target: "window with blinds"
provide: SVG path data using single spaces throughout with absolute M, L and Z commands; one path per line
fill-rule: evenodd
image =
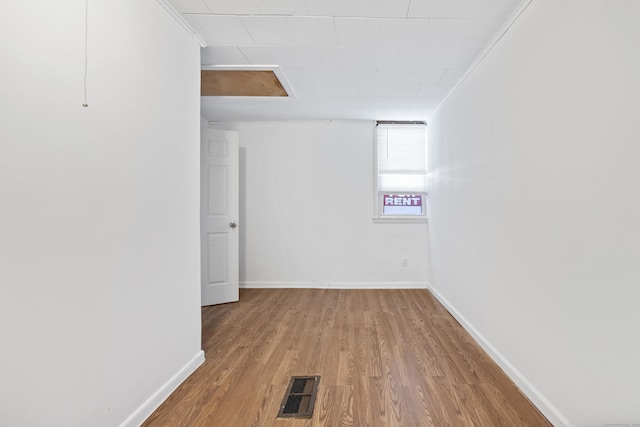
M 377 126 L 376 157 L 376 181 L 377 213 L 378 217 L 413 217 L 426 215 L 426 194 L 427 186 L 426 163 L 426 123 L 394 123 L 378 122 Z

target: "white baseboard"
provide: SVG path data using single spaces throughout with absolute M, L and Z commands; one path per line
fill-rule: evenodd
M 300 282 L 286 281 L 282 282 L 270 281 L 246 281 L 239 284 L 239 288 L 300 288 L 323 289 L 427 289 L 429 285 L 425 282 Z
M 573 427 L 569 420 L 561 414 L 559 410 L 519 371 L 459 312 L 439 293 L 432 286 L 428 286 L 428 289 L 449 312 L 463 327 L 518 387 L 527 397 L 544 415 L 555 427 Z
M 121 427 L 139 427 L 169 396 L 183 382 L 205 361 L 204 351 L 200 350 L 192 359 L 159 389 L 154 393 L 137 409 L 119 426 Z

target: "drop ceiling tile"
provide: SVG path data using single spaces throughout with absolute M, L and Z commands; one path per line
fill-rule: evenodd
M 326 92 L 329 87 L 336 85 L 356 85 L 358 82 L 340 80 L 337 76 L 333 76 L 326 70 L 322 68 L 315 69 L 307 67 L 290 66 L 283 70 L 289 83 L 298 99 L 312 102 L 316 102 L 317 100 L 329 97 Z
M 424 37 L 422 47 L 434 50 L 443 49 L 479 49 L 485 47 L 492 37 L 496 33 L 504 22 L 497 20 L 485 20 L 439 19 L 437 20 L 431 20 Z
M 208 65 L 279 65 L 297 96 L 288 102 L 245 100 L 240 102 L 227 99 L 218 103 L 203 100 L 202 115 L 220 120 L 226 117 L 236 120 L 281 120 L 300 118 L 339 118 L 424 120 L 442 100 L 521 0 L 169 0 L 183 13 L 185 18 L 211 47 L 202 50 L 202 63 Z
M 477 48 L 479 49 L 485 47 L 487 44 L 498 31 L 504 23 L 502 20 L 472 20 L 473 24 L 463 44 L 463 48 Z
M 382 28 L 382 20 L 375 18 L 335 18 L 338 46 L 343 47 L 376 47 L 380 46 L 380 40 Z
M 201 63 L 204 65 L 246 65 L 250 63 L 237 46 L 209 46 L 208 47 L 201 49 Z
M 258 8 L 254 0 L 204 0 L 204 1 L 212 13 L 216 15 L 233 15 L 254 14 L 258 14 Z
M 314 46 L 319 47 L 336 46 L 336 38 L 333 18 L 317 17 L 247 16 L 240 19 L 251 35 L 256 45 L 273 46 Z
M 366 97 L 377 97 L 400 98 L 404 99 L 411 98 L 416 98 L 421 86 L 419 85 L 404 85 L 400 84 L 396 85 L 384 85 L 377 84 L 373 85 L 360 85 L 360 90 L 359 95 Z M 424 100 L 413 102 L 412 105 L 421 104 L 425 101 Z
M 457 18 L 465 1 L 466 0 L 431 0 L 427 1 L 412 1 L 408 13 L 408 18 L 424 18 L 447 19 L 452 19 Z
M 391 1 L 387 0 L 358 0 L 358 8 L 359 16 L 368 17 L 393 18 L 406 18 L 411 0 L 395 0 Z
M 354 16 L 358 16 L 358 0 L 307 0 L 307 4 L 310 16 L 322 16 L 333 17 L 338 16 L 343 17 Z
M 421 85 L 416 97 L 427 98 L 443 98 L 446 96 L 453 86 L 453 84 L 449 85 L 441 84 L 439 85 Z
M 365 48 L 343 47 L 331 48 L 320 49 L 320 51 L 325 67 L 331 68 L 360 66 L 365 67 L 383 68 L 387 67 L 391 68 L 395 63 L 398 52 L 398 49 L 388 48 Z
M 442 61 L 440 59 L 441 51 L 437 50 L 420 48 L 403 48 L 399 49 L 395 64 L 396 68 L 422 68 L 439 67 L 446 68 L 441 65 Z
M 305 0 L 203 0 L 207 5 L 213 14 L 226 15 L 286 15 L 290 16 L 295 15 L 308 15 L 309 13 Z
M 180 13 L 187 14 L 206 14 L 211 13 L 203 0 L 170 0 L 171 5 Z
M 469 66 L 480 52 L 480 49 L 447 49 L 437 50 L 421 48 L 403 48 L 399 50 L 396 65 L 397 68 L 461 68 Z
M 408 85 L 400 84 L 398 85 L 388 85 L 389 89 L 388 94 L 389 97 L 415 97 L 418 93 L 421 86 L 416 84 L 417 85 Z
M 446 19 L 432 19 L 426 31 L 424 39 L 421 47 L 432 50 L 449 49 L 462 49 L 469 37 L 477 21 L 468 20 Z
M 327 85 L 323 90 L 323 94 L 330 97 L 357 97 L 360 93 L 360 89 L 358 84 L 336 84 L 334 85 Z
M 372 100 L 372 105 L 381 107 L 404 108 L 420 108 L 424 107 L 425 99 L 421 98 L 403 97 L 373 97 Z
M 257 3 L 259 13 L 271 15 L 301 15 L 306 16 L 310 14 L 305 0 L 256 0 L 256 5 Z
M 305 66 L 297 66 L 293 65 L 291 66 L 287 66 L 286 71 L 286 75 L 289 82 L 297 86 L 293 89 L 297 91 L 300 90 L 312 91 L 317 90 L 317 86 L 316 82 L 324 82 L 326 78 L 326 72 L 322 67 L 312 68 Z
M 243 16 L 239 18 L 244 25 L 254 41 L 256 45 L 274 45 L 283 46 L 290 45 L 295 42 L 293 33 L 286 17 L 278 16 L 267 17 L 261 16 Z
M 372 105 L 373 98 L 369 97 L 363 97 L 357 96 L 359 97 L 344 97 L 339 99 L 336 105 L 344 107 L 346 106 L 353 107 L 367 107 Z M 331 108 L 331 105 L 328 106 Z
M 444 73 L 438 84 L 443 85 L 455 85 L 462 77 L 465 73 L 467 69 L 447 69 Z
M 365 97 L 383 97 L 388 95 L 389 90 L 389 86 L 384 85 L 368 84 L 360 84 L 359 87 L 359 95 Z
M 444 97 L 440 97 L 436 98 L 423 98 L 424 100 L 422 107 L 431 108 L 436 108 L 444 99 Z
M 198 34 L 204 38 L 208 45 L 212 46 L 221 45 L 248 45 L 255 44 L 251 36 L 243 24 L 238 17 L 232 16 L 196 15 L 185 15 L 184 18 L 193 28 Z
M 292 66 L 317 67 L 321 67 L 323 63 L 318 48 L 292 47 L 279 47 L 257 46 L 242 46 L 238 48 L 250 62 L 251 64 L 260 65 L 278 65 L 283 67 Z
M 296 39 L 298 45 L 306 46 L 327 47 L 337 46 L 337 41 L 335 23 L 334 18 L 320 17 L 293 17 L 288 20 L 293 33 Z
M 459 19 L 495 19 L 506 20 L 519 4 L 521 0 L 464 0 L 463 8 L 460 10 Z
M 416 19 L 409 20 L 405 19 L 385 19 L 381 21 L 381 34 L 379 46 L 386 47 L 420 47 L 430 20 Z
M 338 36 L 338 46 L 343 47 L 369 47 L 373 48 L 384 47 L 420 47 L 429 25 L 429 20 L 386 19 L 372 18 L 335 18 L 336 31 Z
M 326 79 L 329 84 L 350 84 L 354 83 L 365 84 L 369 83 L 372 84 L 376 83 L 376 71 L 374 68 L 366 67 L 344 67 L 342 68 L 324 68 L 323 70 L 326 77 L 322 76 L 322 80 Z
M 377 70 L 375 82 L 379 84 L 438 84 L 442 77 L 445 71 L 444 69 L 432 69 L 428 68 L 424 69 L 398 69 L 382 68 Z
M 351 84 L 327 84 L 322 87 L 322 93 L 323 97 L 336 98 L 355 97 L 360 95 L 360 85 L 353 83 Z

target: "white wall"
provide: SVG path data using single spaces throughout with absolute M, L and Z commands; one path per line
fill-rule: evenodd
M 638 185 L 640 181 L 640 123 L 638 119 L 640 92 L 639 1 L 535 0 L 494 48 L 429 121 L 430 161 L 430 284 L 456 313 L 496 355 L 516 379 L 557 425 L 567 422 L 577 426 L 629 425 L 640 422 L 639 311 L 640 291 L 640 241 Z
M 89 45 L 88 108 L 83 108 L 84 34 L 84 1 L 37 1 L 5 3 L 0 18 L 0 56 L 3 62 L 0 83 L 0 304 L 0 426 L 117 426 L 129 418 L 131 426 L 139 422 L 167 390 L 203 359 L 200 350 L 199 263 L 199 47 L 155 0 L 129 1 L 89 1 Z
M 373 122 L 343 121 L 310 122 L 247 122 L 218 124 L 213 127 L 240 131 L 241 191 L 241 216 L 239 224 L 241 235 L 241 286 L 253 287 L 426 287 L 426 224 L 373 224 L 373 168 L 374 126 Z M 409 267 L 402 267 L 402 258 L 409 258 Z

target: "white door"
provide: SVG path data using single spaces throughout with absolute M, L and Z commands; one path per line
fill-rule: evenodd
M 239 162 L 238 133 L 204 128 L 201 137 L 201 254 L 202 258 L 201 301 L 202 306 L 238 301 L 239 297 L 238 283 L 239 279 L 239 233 L 238 229 L 239 201 Z

